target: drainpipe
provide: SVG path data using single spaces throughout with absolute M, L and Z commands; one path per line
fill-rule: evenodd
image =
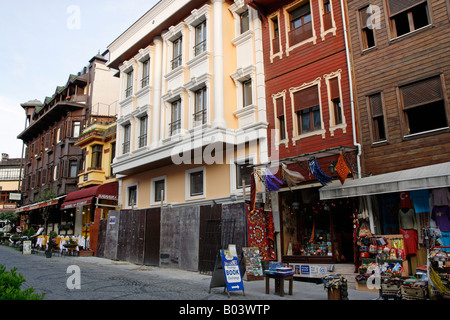
M 346 12 L 344 2 L 344 0 L 341 0 L 341 8 L 344 34 L 346 53 L 349 81 L 349 85 L 351 104 L 352 125 L 353 137 L 353 144 L 358 147 L 357 162 L 358 179 L 362 178 L 361 169 L 361 160 L 360 162 L 361 154 L 361 144 L 357 143 L 356 126 L 355 107 L 354 103 L 353 86 L 350 58 L 349 46 L 348 39 L 346 17 Z
M 357 142 L 356 127 L 355 107 L 353 90 L 352 71 L 350 60 L 350 56 L 348 38 L 348 34 L 346 18 L 346 12 L 344 2 L 344 0 L 341 0 L 341 8 L 344 34 L 346 53 L 347 64 L 349 77 L 349 86 L 351 102 L 352 125 L 353 137 L 353 141 L 354 145 L 358 147 L 357 161 L 358 179 L 362 179 L 361 164 L 361 156 L 362 152 L 361 148 L 361 144 Z M 369 215 L 369 224 L 372 234 L 376 234 L 371 197 L 369 196 L 364 196 L 368 211 Z

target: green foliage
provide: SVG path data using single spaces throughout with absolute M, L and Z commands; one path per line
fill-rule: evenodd
M 13 212 L 14 211 L 8 211 L 4 212 L 0 212 L 0 220 L 6 220 L 14 222 L 17 220 L 19 215 L 18 214 Z
M 20 274 L 16 273 L 17 267 L 7 272 L 5 266 L 0 265 L 0 300 L 43 300 L 46 293 L 40 294 L 34 294 L 34 288 L 31 287 L 24 290 L 21 289 L 22 284 L 26 281 L 24 277 Z
M 25 230 L 29 232 L 26 234 L 22 234 L 25 236 L 31 237 L 32 236 L 35 234 L 35 229 L 32 227 L 31 227 L 27 230 Z

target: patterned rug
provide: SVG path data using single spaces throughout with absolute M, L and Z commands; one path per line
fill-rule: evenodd
M 267 212 L 262 209 L 254 209 L 253 213 L 250 212 L 250 206 L 247 205 L 247 216 L 248 238 L 248 247 L 257 247 L 261 255 L 261 260 L 276 260 L 274 248 L 273 220 L 271 211 Z

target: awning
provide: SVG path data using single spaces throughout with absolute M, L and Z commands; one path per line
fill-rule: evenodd
M 26 211 L 34 210 L 45 207 L 58 204 L 59 200 L 60 199 L 64 197 L 65 196 L 61 196 L 51 200 L 43 201 L 29 205 L 21 207 L 16 210 L 15 209 L 15 213 L 20 213 Z
M 68 209 L 87 205 L 92 203 L 92 202 L 95 197 L 99 199 L 114 200 L 118 199 L 118 182 L 113 182 L 83 189 L 69 193 L 66 197 L 65 202 L 61 205 L 61 209 Z
M 408 191 L 448 187 L 450 186 L 450 162 L 445 163 L 421 167 L 372 176 L 353 180 L 347 179 L 342 186 L 339 180 L 319 189 L 321 200 L 335 199 L 370 195 Z
M 65 202 L 61 205 L 61 209 L 68 209 L 72 208 L 79 207 L 91 204 L 94 197 L 92 196 L 93 197 L 89 197 L 75 200 L 71 201 L 67 201 Z

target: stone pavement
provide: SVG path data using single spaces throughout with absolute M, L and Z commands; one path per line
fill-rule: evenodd
M 270 279 L 270 294 L 265 293 L 265 280 L 248 281 L 244 281 L 244 292 L 240 291 L 230 292 L 230 299 L 222 288 L 212 288 L 210 292 L 214 295 L 208 299 L 227 299 L 238 300 L 242 298 L 249 297 L 253 299 L 294 300 L 328 300 L 327 292 L 322 285 L 309 282 L 299 281 L 293 281 L 293 295 L 288 295 L 288 281 L 285 282 L 285 295 L 282 297 L 274 292 L 274 280 Z M 136 265 L 125 261 L 114 261 L 107 259 L 96 257 L 77 257 L 76 260 L 91 264 L 105 267 L 106 266 L 139 274 L 145 277 L 145 275 L 157 275 L 165 278 L 179 281 L 181 283 L 187 281 L 194 283 L 208 291 L 212 277 L 195 272 L 171 268 L 164 268 L 153 266 Z M 380 294 L 372 292 L 357 290 L 349 281 L 348 296 L 349 300 L 378 300 Z
M 36 288 L 36 293 L 46 293 L 45 300 L 71 300 L 155 300 L 224 301 L 222 302 L 247 300 L 282 301 L 316 300 L 320 301 L 329 300 L 322 284 L 294 281 L 293 286 L 293 295 L 287 295 L 288 286 L 286 281 L 284 298 L 274 292 L 274 280 L 270 279 L 270 294 L 265 294 L 265 280 L 249 281 L 244 281 L 244 291 L 232 291 L 229 298 L 223 287 L 209 289 L 211 281 L 211 276 L 189 271 L 151 266 L 138 265 L 123 261 L 116 261 L 92 256 L 70 257 L 53 257 L 49 259 L 42 254 L 23 255 L 21 252 L 8 247 L 0 246 L 0 264 L 5 265 L 8 270 L 14 267 L 18 267 L 18 273 L 22 274 L 26 280 L 25 286 Z M 378 298 L 377 293 L 356 290 L 349 285 L 348 294 L 349 300 L 374 300 Z M 67 283 L 72 273 L 68 272 L 70 266 L 78 266 L 80 271 L 81 286 L 80 290 L 68 288 Z

